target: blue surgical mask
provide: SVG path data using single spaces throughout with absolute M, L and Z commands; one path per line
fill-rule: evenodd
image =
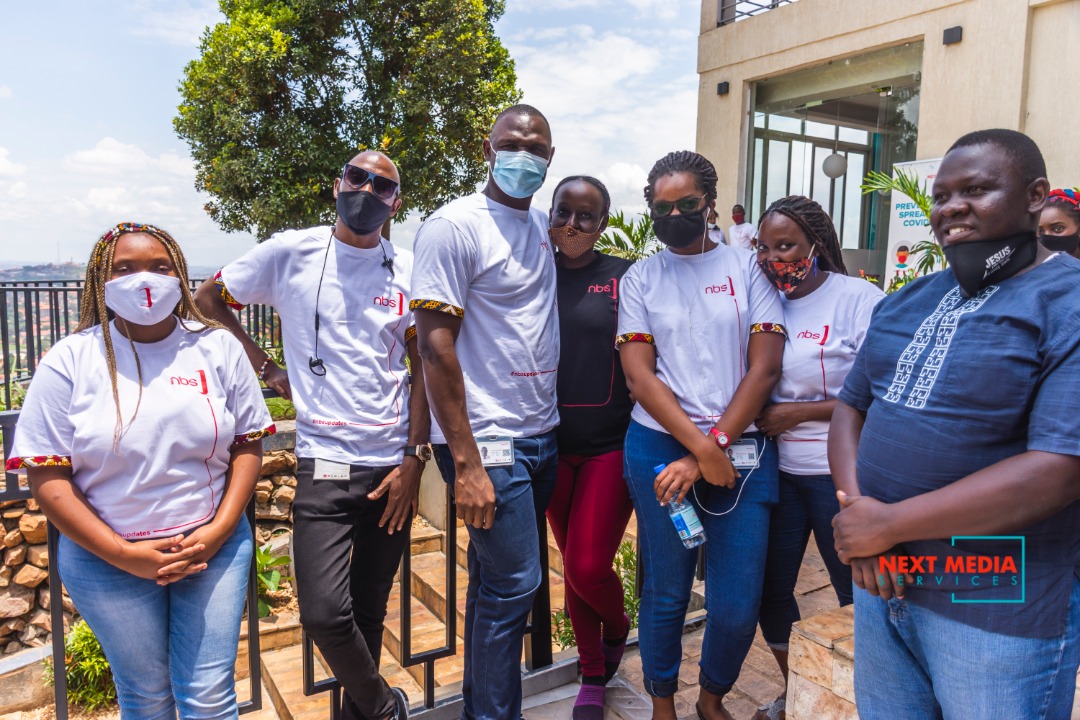
M 529 152 L 497 151 L 491 174 L 496 185 L 508 196 L 519 199 L 529 198 L 540 189 L 546 176 L 548 161 Z

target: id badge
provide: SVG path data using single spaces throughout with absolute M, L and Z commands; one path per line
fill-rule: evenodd
M 475 437 L 478 450 L 484 467 L 514 465 L 514 454 L 513 439 L 509 437 L 491 436 Z
M 314 464 L 313 480 L 349 480 L 351 467 L 347 464 L 324 460 L 316 458 Z
M 755 441 L 751 439 L 741 439 L 734 442 L 728 447 L 727 452 L 728 456 L 735 468 L 740 470 L 747 469 L 757 469 L 759 462 L 759 451 Z

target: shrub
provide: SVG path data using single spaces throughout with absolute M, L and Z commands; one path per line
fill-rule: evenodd
M 269 593 L 278 591 L 281 581 L 290 581 L 292 577 L 283 577 L 277 567 L 289 564 L 290 560 L 288 556 L 274 556 L 269 552 L 270 544 L 255 548 L 256 571 L 258 586 L 258 611 L 259 617 L 266 617 L 270 615 Z
M 623 604 L 630 621 L 630 629 L 637 628 L 640 603 L 640 599 L 636 594 L 636 580 L 637 554 L 634 544 L 629 541 L 623 541 L 617 550 L 613 565 L 622 585 L 624 598 Z M 564 608 L 552 611 L 552 638 L 564 649 L 577 646 L 570 620 Z
M 66 640 L 66 674 L 68 701 L 89 712 L 111 705 L 116 701 L 116 691 L 110 667 L 99 642 L 91 629 L 84 620 L 79 620 L 71 628 Z M 45 683 L 51 686 L 54 682 L 53 669 L 51 659 L 46 659 Z

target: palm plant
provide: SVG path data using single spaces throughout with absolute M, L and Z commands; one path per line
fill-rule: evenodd
M 909 174 L 901 169 L 896 171 L 896 178 L 878 171 L 871 171 L 867 174 L 861 187 L 864 195 L 873 192 L 899 192 L 910 198 L 929 221 L 932 207 L 932 199 L 924 181 L 920 182 L 914 173 Z M 939 267 L 944 269 L 947 264 L 942 248 L 933 238 L 915 243 L 910 252 L 914 262 L 916 274 L 921 275 L 930 273 Z
M 621 210 L 610 215 L 607 228 L 595 245 L 596 250 L 611 255 L 635 261 L 645 258 L 659 251 L 661 246 L 654 233 L 652 220 L 649 215 L 640 215 L 638 219 L 628 219 Z

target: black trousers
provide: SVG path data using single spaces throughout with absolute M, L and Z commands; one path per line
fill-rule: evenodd
M 366 498 L 394 468 L 351 465 L 350 480 L 313 480 L 314 458 L 298 459 L 296 496 L 293 504 L 295 573 L 301 622 L 344 689 L 343 716 L 374 720 L 391 716 L 396 706 L 389 687 L 378 671 L 388 597 L 409 535 L 405 530 L 390 535 L 377 525 L 387 504 L 387 495 L 373 502 Z

